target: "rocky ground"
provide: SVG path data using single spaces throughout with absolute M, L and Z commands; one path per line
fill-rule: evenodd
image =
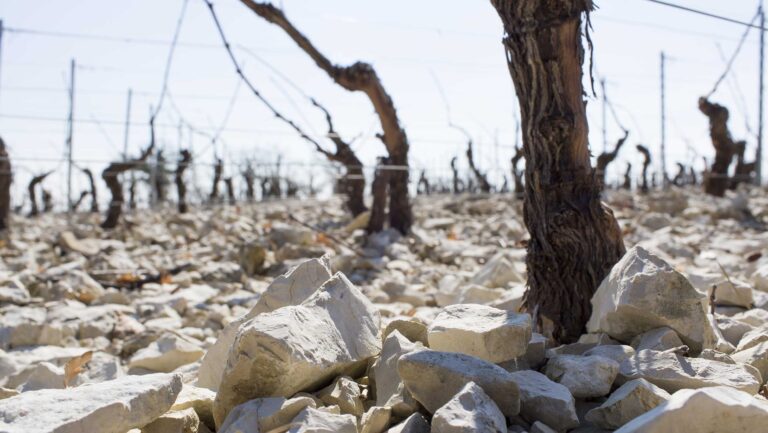
M 0 432 L 176 432 L 267 433 L 289 432 L 398 433 L 435 432 L 762 432 L 768 424 L 768 401 L 764 397 L 768 365 L 768 234 L 760 222 L 768 215 L 768 198 L 763 191 L 742 191 L 719 200 L 695 192 L 676 190 L 642 197 L 614 191 L 606 195 L 623 228 L 628 251 L 595 293 L 588 331 L 578 343 L 556 346 L 549 338 L 549 324 L 535 325 L 529 315 L 520 312 L 525 282 L 525 232 L 518 203 L 506 196 L 478 197 L 435 196 L 415 199 L 417 222 L 410 237 L 388 232 L 365 238 L 362 219 L 349 221 L 337 201 L 295 201 L 201 210 L 182 216 L 171 209 L 133 214 L 116 232 L 101 232 L 96 215 L 78 215 L 70 225 L 63 215 L 45 215 L 35 220 L 14 218 L 13 231 L 0 247 Z M 308 229 L 290 216 L 316 226 Z

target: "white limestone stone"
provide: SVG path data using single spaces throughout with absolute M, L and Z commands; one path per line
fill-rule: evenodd
M 152 374 L 141 376 L 128 376 L 111 381 L 65 389 L 29 391 L 10 398 L 0 400 L 0 430 L 9 433 L 27 433 L 35 431 L 58 433 L 123 433 L 133 428 L 144 426 L 157 418 L 169 409 L 180 392 L 182 385 L 180 376 L 169 374 Z
M 495 363 L 506 361 L 524 355 L 531 337 L 531 320 L 529 314 L 519 314 L 482 305 L 474 304 L 459 304 L 445 307 L 429 326 L 428 331 L 428 339 L 430 348 L 435 350 L 465 353 Z
M 686 278 L 661 259 L 641 247 L 637 246 L 629 250 L 615 266 L 599 286 L 592 299 L 593 312 L 586 329 L 591 333 L 604 332 L 623 342 L 628 342 L 636 336 L 655 328 L 666 326 L 674 330 L 687 345 L 696 353 L 705 348 L 714 348 L 716 341 L 713 329 L 708 320 L 704 306 L 705 296 L 696 291 Z
M 398 372 L 406 387 L 411 393 L 430 413 L 434 413 L 469 382 L 474 382 L 486 392 L 506 416 L 515 416 L 520 411 L 520 398 L 518 386 L 511 373 L 496 365 L 472 356 L 459 353 L 424 350 L 409 353 L 401 356 L 398 362 Z
M 300 305 L 284 307 L 272 312 L 258 315 L 241 326 L 231 348 L 214 405 L 214 417 L 218 426 L 234 406 L 254 398 L 272 396 L 288 397 L 300 391 L 314 390 L 340 374 L 354 375 L 364 368 L 368 359 L 378 354 L 381 348 L 379 337 L 379 314 L 367 298 L 342 274 L 337 274 L 322 285 L 314 294 Z
M 473 433 L 477 432 L 498 433 L 506 433 L 506 420 L 500 410 L 482 388 L 473 382 L 469 382 L 452 398 L 437 410 L 433 415 L 431 432 L 436 433 Z

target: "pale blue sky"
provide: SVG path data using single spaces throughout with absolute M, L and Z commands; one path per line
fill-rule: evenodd
M 145 42 L 130 43 L 4 32 L 0 79 L 0 132 L 10 147 L 17 173 L 16 187 L 25 186 L 31 174 L 58 166 L 57 177 L 48 186 L 62 196 L 64 167 L 53 161 L 32 161 L 36 158 L 62 158 L 67 125 L 63 121 L 20 119 L 19 115 L 63 120 L 67 115 L 66 87 L 69 58 L 77 59 L 75 117 L 74 156 L 98 172 L 121 152 L 127 89 L 134 89 L 132 120 L 129 147 L 133 154 L 148 142 L 147 115 L 159 92 L 169 44 L 145 41 L 170 41 L 183 0 L 0 0 L 0 14 L 6 27 L 139 39 Z M 476 139 L 479 164 L 496 175 L 508 172 L 515 132 L 517 104 L 500 42 L 502 33 L 500 21 L 488 1 L 422 0 L 355 1 L 351 0 L 282 0 L 288 17 L 332 60 L 343 65 L 361 59 L 373 63 L 394 100 L 412 144 L 412 163 L 434 174 L 448 175 L 448 161 L 455 155 L 463 156 L 465 145 L 462 134 L 447 127 L 446 108 L 434 77 L 438 78 L 450 104 L 451 120 L 469 130 Z M 712 156 L 705 117 L 696 110 L 697 97 L 708 92 L 724 68 L 717 46 L 729 57 L 744 29 L 735 25 L 660 6 L 644 0 L 601 0 L 592 16 L 595 65 L 608 81 L 608 94 L 618 107 L 621 120 L 631 131 L 631 137 L 610 177 L 623 170 L 625 160 L 640 162 L 633 145 L 640 141 L 657 150 L 660 142 L 659 51 L 665 50 L 670 59 L 667 67 L 668 116 L 668 171 L 674 175 L 676 160 L 690 160 L 693 149 L 701 155 Z M 279 29 L 259 19 L 236 0 L 214 1 L 231 43 L 245 45 L 309 94 L 323 102 L 333 114 L 337 129 L 346 139 L 362 134 L 354 145 L 367 165 L 385 150 L 373 136 L 379 128 L 371 106 L 363 94 L 346 92 L 328 79 Z M 185 118 L 199 127 L 215 130 L 222 122 L 238 82 L 202 0 L 190 0 L 170 76 L 170 91 Z M 260 103 L 242 86 L 222 137 L 227 144 L 219 149 L 229 163 L 251 156 L 265 162 L 274 161 L 279 151 L 288 162 L 325 163 L 308 145 L 271 117 Z M 751 32 L 729 78 L 712 99 L 730 106 L 733 136 L 748 139 L 752 154 L 755 141 L 744 120 L 756 132 L 758 32 Z M 319 137 L 326 130 L 322 117 L 287 83 L 243 50 L 236 50 L 250 78 L 276 106 Z M 757 1 L 674 0 L 679 3 L 749 22 L 757 8 Z M 159 137 L 171 159 L 178 147 L 178 115 L 167 101 L 159 118 Z M 602 150 L 600 98 L 589 100 L 590 137 L 594 155 Z M 608 135 L 611 146 L 621 133 L 609 115 Z M 206 148 L 209 140 L 195 135 L 192 146 L 199 152 Z M 85 178 L 75 176 L 75 192 L 84 187 Z M 206 151 L 198 160 L 209 163 L 213 153 Z M 190 141 L 186 129 L 181 135 L 186 147 Z M 323 175 L 323 167 L 315 167 L 316 178 Z

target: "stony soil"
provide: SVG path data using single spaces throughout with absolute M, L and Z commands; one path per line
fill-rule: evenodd
M 171 208 L 133 213 L 117 231 L 105 232 L 98 228 L 99 215 L 43 215 L 36 219 L 13 218 L 13 230 L 0 249 L 0 432 L 362 432 L 669 432 L 761 431 L 768 422 L 768 401 L 763 397 L 768 373 L 768 234 L 761 221 L 768 216 L 768 198 L 763 191 L 743 190 L 718 200 L 687 189 L 639 196 L 613 191 L 605 195 L 622 226 L 628 251 L 593 296 L 593 316 L 579 342 L 558 347 L 550 338 L 550 323 L 538 323 L 521 310 L 525 286 L 525 232 L 518 202 L 504 195 L 416 197 L 414 209 L 417 221 L 409 237 L 389 230 L 366 238 L 363 218 L 349 221 L 339 200 L 280 202 L 202 209 L 180 216 Z

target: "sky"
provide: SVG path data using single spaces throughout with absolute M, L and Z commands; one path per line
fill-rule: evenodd
M 0 0 L 0 14 L 4 27 L 0 57 L 0 134 L 9 147 L 14 167 L 14 191 L 22 191 L 32 175 L 55 169 L 45 185 L 62 204 L 66 193 L 66 148 L 70 59 L 75 59 L 73 157 L 77 165 L 99 172 L 112 160 L 120 159 L 125 145 L 134 157 L 149 141 L 149 108 L 158 103 L 172 39 L 184 0 Z M 390 0 L 383 2 L 352 0 L 281 0 L 280 4 L 291 21 L 331 60 L 342 66 L 360 60 L 372 63 L 392 97 L 411 143 L 414 188 L 419 169 L 431 177 L 450 177 L 449 160 L 456 155 L 465 168 L 466 139 L 460 131 L 449 127 L 449 121 L 467 130 L 474 140 L 476 162 L 498 185 L 509 172 L 509 160 L 515 150 L 518 106 L 501 43 L 502 25 L 489 1 L 427 0 Z M 706 118 L 697 109 L 697 98 L 710 92 L 746 27 L 639 0 L 598 0 L 591 16 L 595 79 L 605 78 L 607 96 L 615 108 L 617 120 L 608 112 L 605 128 L 609 147 L 620 137 L 622 125 L 630 131 L 629 141 L 607 175 L 616 182 L 629 161 L 638 175 L 641 158 L 633 145 L 643 142 L 657 155 L 661 140 L 660 52 L 666 55 L 667 171 L 674 176 L 676 162 L 703 164 L 700 157 L 713 157 Z M 221 43 L 204 0 L 188 0 L 167 82 L 169 98 L 164 99 L 156 122 L 158 141 L 172 165 L 180 148 L 191 148 L 198 164 L 193 168 L 200 188 L 207 189 L 214 152 L 224 159 L 226 176 L 237 176 L 246 160 L 273 165 L 280 156 L 286 171 L 319 184 L 334 172 L 323 158 L 263 106 L 240 81 Z M 349 141 L 368 167 L 386 150 L 375 134 L 380 130 L 371 104 L 363 93 L 346 91 L 331 81 L 281 30 L 259 18 L 237 0 L 214 0 L 222 25 L 248 78 L 273 105 L 330 148 L 323 115 L 306 100 L 313 96 L 331 111 L 337 132 Z M 747 139 L 749 160 L 753 158 L 757 131 L 759 31 L 751 30 L 728 75 L 711 98 L 731 108 L 730 128 L 735 138 Z M 677 3 L 743 21 L 752 21 L 759 3 L 753 0 L 673 0 Z M 588 94 L 591 153 L 596 156 L 604 149 L 602 90 L 596 85 L 597 95 Z M 73 195 L 87 187 L 84 175 L 73 172 Z M 129 88 L 133 91 L 127 140 L 125 124 Z M 219 132 L 215 146 L 209 138 Z

